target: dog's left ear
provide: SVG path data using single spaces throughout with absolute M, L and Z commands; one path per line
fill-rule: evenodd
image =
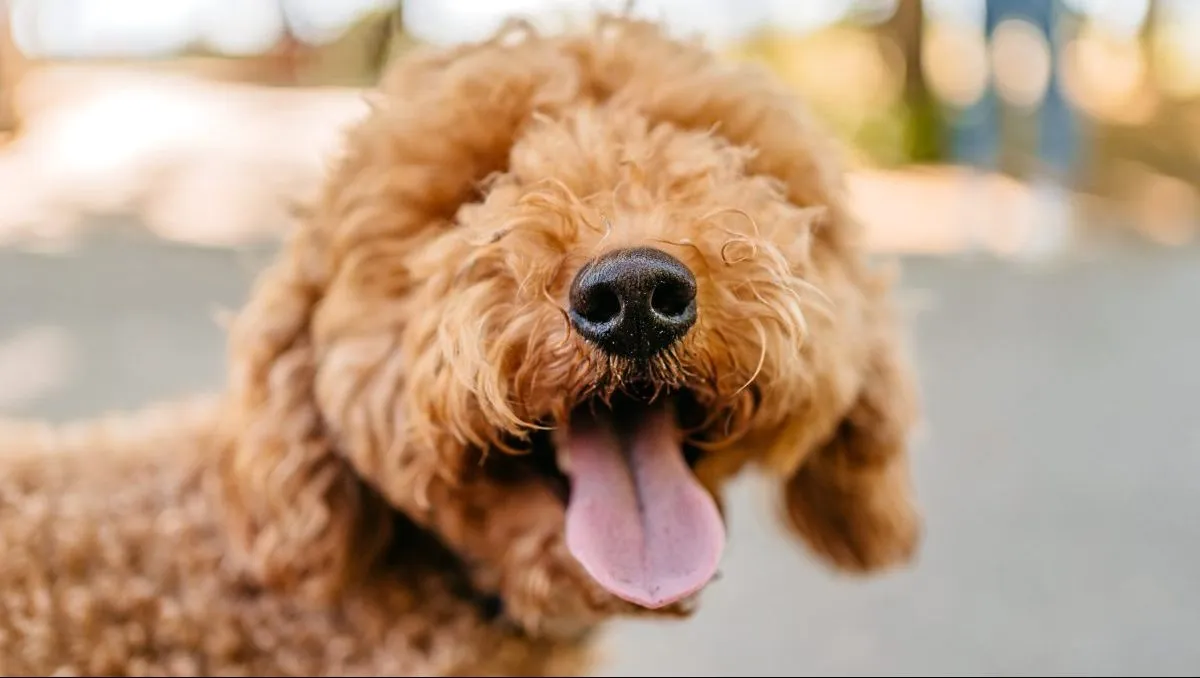
M 908 562 L 913 557 L 921 537 L 920 519 L 915 504 L 908 451 L 909 437 L 918 415 L 915 381 L 896 339 L 885 332 L 869 347 L 860 389 L 831 436 L 819 444 L 783 482 L 783 499 L 786 521 L 817 554 L 840 570 L 864 573 Z

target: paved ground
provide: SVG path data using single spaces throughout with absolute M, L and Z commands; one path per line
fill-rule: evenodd
M 1162 251 L 1134 248 L 1050 268 L 1029 271 L 990 261 L 908 260 L 905 298 L 913 314 L 929 422 L 918 451 L 918 480 L 928 520 L 928 538 L 919 567 L 909 572 L 866 582 L 839 580 L 819 568 L 772 528 L 766 488 L 748 480 L 734 491 L 732 537 L 722 579 L 710 590 L 700 617 L 684 625 L 625 624 L 614 633 L 615 658 L 605 675 L 1193 675 L 1200 663 L 1200 424 L 1194 416 L 1200 375 L 1196 336 L 1200 334 L 1200 249 Z M 69 418 L 220 385 L 223 347 L 214 314 L 239 303 L 263 256 L 179 247 L 126 237 L 93 242 L 74 254 L 46 255 L 0 250 L 0 413 Z

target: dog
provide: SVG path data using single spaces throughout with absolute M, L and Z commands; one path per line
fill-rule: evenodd
M 779 486 L 784 524 L 832 567 L 864 574 L 911 561 L 922 534 L 905 442 L 918 416 L 918 399 L 891 298 L 894 275 L 867 260 L 862 231 L 847 205 L 837 151 L 788 90 L 758 68 L 726 62 L 696 42 L 672 38 L 660 25 L 621 16 L 602 16 L 584 28 L 547 34 L 516 23 L 477 43 L 415 52 L 389 69 L 365 118 L 347 131 L 345 148 L 312 212 L 261 276 L 230 326 L 228 386 L 219 396 L 59 427 L 7 424 L 0 433 L 0 669 L 4 675 L 580 675 L 592 668 L 594 629 L 622 615 L 687 617 L 716 572 L 726 538 L 721 487 L 743 468 L 757 468 Z

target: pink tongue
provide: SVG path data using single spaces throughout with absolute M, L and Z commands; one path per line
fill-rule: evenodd
M 568 457 L 567 471 L 572 483 L 566 518 L 566 541 L 573 555 L 602 587 L 624 599 L 647 608 L 665 607 L 701 589 L 714 576 L 724 545 L 724 524 L 713 499 L 692 474 L 682 454 L 682 437 L 669 406 L 655 406 L 614 414 L 578 412 L 558 441 Z

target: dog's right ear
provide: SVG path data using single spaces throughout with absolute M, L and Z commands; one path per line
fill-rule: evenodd
M 863 330 L 868 337 L 858 392 L 827 438 L 816 445 L 785 478 L 782 485 L 786 523 L 824 560 L 843 571 L 867 573 L 907 563 L 914 557 L 921 541 L 922 522 L 915 498 L 909 455 L 910 437 L 920 414 L 914 374 L 893 327 L 880 281 L 865 286 L 877 305 L 875 322 Z
M 322 598 L 335 595 L 347 581 L 364 570 L 385 542 L 389 515 L 335 450 L 313 396 L 315 363 L 309 327 L 312 313 L 322 288 L 322 272 L 308 233 L 301 233 L 274 267 L 262 274 L 249 302 L 232 324 L 229 349 L 232 369 L 220 477 L 226 526 L 233 544 L 233 565 L 255 585 L 303 591 Z

